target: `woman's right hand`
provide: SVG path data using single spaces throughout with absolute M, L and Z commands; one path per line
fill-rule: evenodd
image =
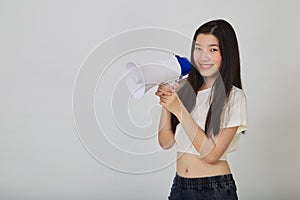
M 155 94 L 159 97 L 162 97 L 164 95 L 168 96 L 173 95 L 171 94 L 175 91 L 175 87 L 174 86 L 167 83 L 161 83 L 163 84 L 159 84 L 158 88 Z

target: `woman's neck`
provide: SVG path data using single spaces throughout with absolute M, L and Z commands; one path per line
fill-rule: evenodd
M 215 77 L 204 77 L 204 81 L 201 87 L 200 86 L 200 90 L 202 90 L 207 89 L 212 87 L 216 79 Z

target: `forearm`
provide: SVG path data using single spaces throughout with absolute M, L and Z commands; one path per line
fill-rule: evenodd
M 159 126 L 158 139 L 160 145 L 163 149 L 167 149 L 171 148 L 174 144 L 175 143 L 174 138 L 174 134 L 172 130 L 171 121 L 171 113 L 164 108 L 162 108 L 160 120 Z
M 205 133 L 202 129 L 194 120 L 191 115 L 183 105 L 182 104 L 180 113 L 176 114 L 177 117 L 182 126 L 190 140 L 195 148 L 202 156 L 207 154 L 207 149 L 206 147 L 208 143 L 210 143 L 209 145 L 211 148 L 213 144 L 211 140 L 210 142 L 210 139 L 207 139 Z
M 192 144 L 195 148 L 200 154 L 202 159 L 206 162 L 211 164 L 218 161 L 230 144 L 236 132 L 238 127 L 224 128 L 219 135 L 220 137 L 212 139 L 213 138 L 207 138 L 203 130 L 198 125 L 194 120 L 189 112 L 186 110 L 184 106 L 183 107 L 180 115 L 176 115 L 182 126 L 189 138 L 192 142 Z M 217 143 L 215 142 L 218 141 Z
M 172 95 L 162 95 L 160 99 L 160 104 L 163 106 L 164 110 L 162 113 L 162 119 L 167 119 L 164 123 L 160 125 L 161 129 L 160 132 L 165 134 L 163 137 L 162 133 L 160 137 L 163 145 L 167 141 L 172 141 L 174 144 L 174 134 L 171 130 L 171 112 L 175 115 L 179 121 L 186 134 L 189 138 L 192 144 L 201 156 L 200 158 L 205 160 L 208 163 L 213 163 L 217 161 L 223 154 L 226 150 L 230 144 L 239 126 L 232 127 L 222 128 L 218 135 L 207 138 L 203 130 L 194 120 L 191 115 L 182 103 L 176 93 L 172 93 Z

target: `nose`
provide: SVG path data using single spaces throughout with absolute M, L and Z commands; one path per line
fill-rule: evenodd
M 206 62 L 211 60 L 211 57 L 209 53 L 205 50 L 203 50 L 199 55 L 199 60 L 202 62 Z

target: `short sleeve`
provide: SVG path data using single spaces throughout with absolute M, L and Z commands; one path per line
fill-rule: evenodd
M 224 111 L 223 122 L 222 128 L 226 128 L 238 126 L 237 134 L 238 133 L 240 133 L 246 130 L 248 125 L 247 114 L 247 104 L 246 97 L 244 93 L 241 89 L 234 87 L 230 95 Z

